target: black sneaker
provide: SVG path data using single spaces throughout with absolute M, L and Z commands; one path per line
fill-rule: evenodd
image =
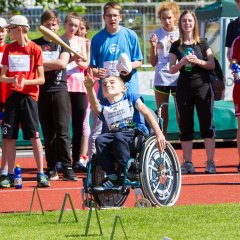
M 87 172 L 87 170 L 85 166 L 79 161 L 80 162 L 73 162 L 72 169 L 73 167 L 74 172 L 78 172 L 76 173 L 83 172 Z
M 78 179 L 75 175 L 75 174 L 72 168 L 70 167 L 66 167 L 68 168 L 64 168 L 63 171 L 63 176 L 62 180 L 65 181 L 77 181 Z
M 120 191 L 122 187 L 119 180 L 115 180 L 115 181 L 108 178 L 108 177 L 103 180 L 103 181 L 100 185 L 93 188 L 94 191 Z
M 7 176 L 3 175 L 1 176 L 0 187 L 1 188 L 7 188 L 14 187 L 14 175 L 12 174 L 8 174 Z
M 50 170 L 51 169 L 47 169 L 45 173 L 45 174 L 48 178 L 49 181 L 54 181 L 59 180 L 59 177 L 57 172 L 56 169 Z
M 50 187 L 50 182 L 49 184 L 48 176 L 47 176 L 43 173 L 38 173 L 37 176 L 37 187 L 41 187 L 42 188 L 46 187 Z

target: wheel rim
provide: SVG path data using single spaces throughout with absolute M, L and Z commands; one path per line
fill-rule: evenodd
M 171 206 L 175 204 L 179 196 L 181 187 L 181 176 L 180 165 L 175 151 L 167 141 L 167 146 L 165 152 L 161 155 L 156 147 L 155 141 L 155 137 L 153 137 L 148 143 L 146 147 L 145 152 L 143 155 L 143 169 L 141 177 L 142 184 L 144 195 L 154 204 L 161 206 Z

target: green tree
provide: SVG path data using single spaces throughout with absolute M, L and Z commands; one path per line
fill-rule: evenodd
M 106 0 L 70 0 L 72 1 L 66 0 L 36 0 L 36 4 L 34 5 L 39 5 L 44 7 L 44 9 L 54 9 L 58 10 L 62 12 L 76 11 L 80 13 L 84 13 L 85 9 L 81 5 L 81 3 L 106 3 Z M 26 7 L 24 1 L 20 0 L 0 0 L 0 14 L 4 12 L 9 12 L 13 14 L 14 14 L 18 13 L 20 9 Z M 129 2 L 138 2 L 137 0 L 135 1 L 115 0 L 115 1 L 120 3 Z

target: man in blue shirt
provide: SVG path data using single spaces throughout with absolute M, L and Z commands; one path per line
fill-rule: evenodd
M 138 38 L 135 32 L 120 25 L 122 19 L 122 15 L 121 13 L 122 9 L 119 3 L 112 2 L 108 2 L 104 7 L 104 13 L 103 17 L 106 25 L 106 27 L 94 36 L 91 43 L 91 52 L 90 65 L 93 72 L 94 77 L 99 78 L 100 80 L 110 75 L 117 75 L 119 74 L 116 68 L 119 56 L 123 53 L 127 54 L 132 64 L 132 73 L 127 77 L 131 79 L 126 83 L 129 93 L 138 93 L 139 91 L 138 85 L 137 68 L 141 67 L 142 63 L 143 56 L 142 55 Z M 95 152 L 95 142 L 96 136 L 100 134 L 102 129 L 102 125 L 100 120 L 93 113 L 93 122 L 89 139 L 88 153 L 90 159 L 92 156 Z M 101 101 L 102 97 L 101 88 L 99 88 L 98 97 Z

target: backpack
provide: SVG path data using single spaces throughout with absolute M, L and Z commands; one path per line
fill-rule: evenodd
M 224 97 L 225 87 L 225 83 L 226 81 L 222 70 L 219 61 L 218 62 L 217 58 L 214 57 L 215 65 L 215 69 L 210 71 L 209 75 L 210 77 L 210 81 L 213 91 L 214 95 L 214 99 L 215 101 L 222 100 Z
M 224 99 L 225 85 L 226 80 L 219 62 L 217 58 L 215 57 L 214 56 L 215 65 L 215 69 L 213 70 L 209 70 L 209 72 L 210 84 L 211 84 L 214 95 L 214 100 L 217 101 Z M 203 42 L 199 44 L 203 57 L 204 60 L 207 60 L 206 53 L 206 47 L 203 40 Z

